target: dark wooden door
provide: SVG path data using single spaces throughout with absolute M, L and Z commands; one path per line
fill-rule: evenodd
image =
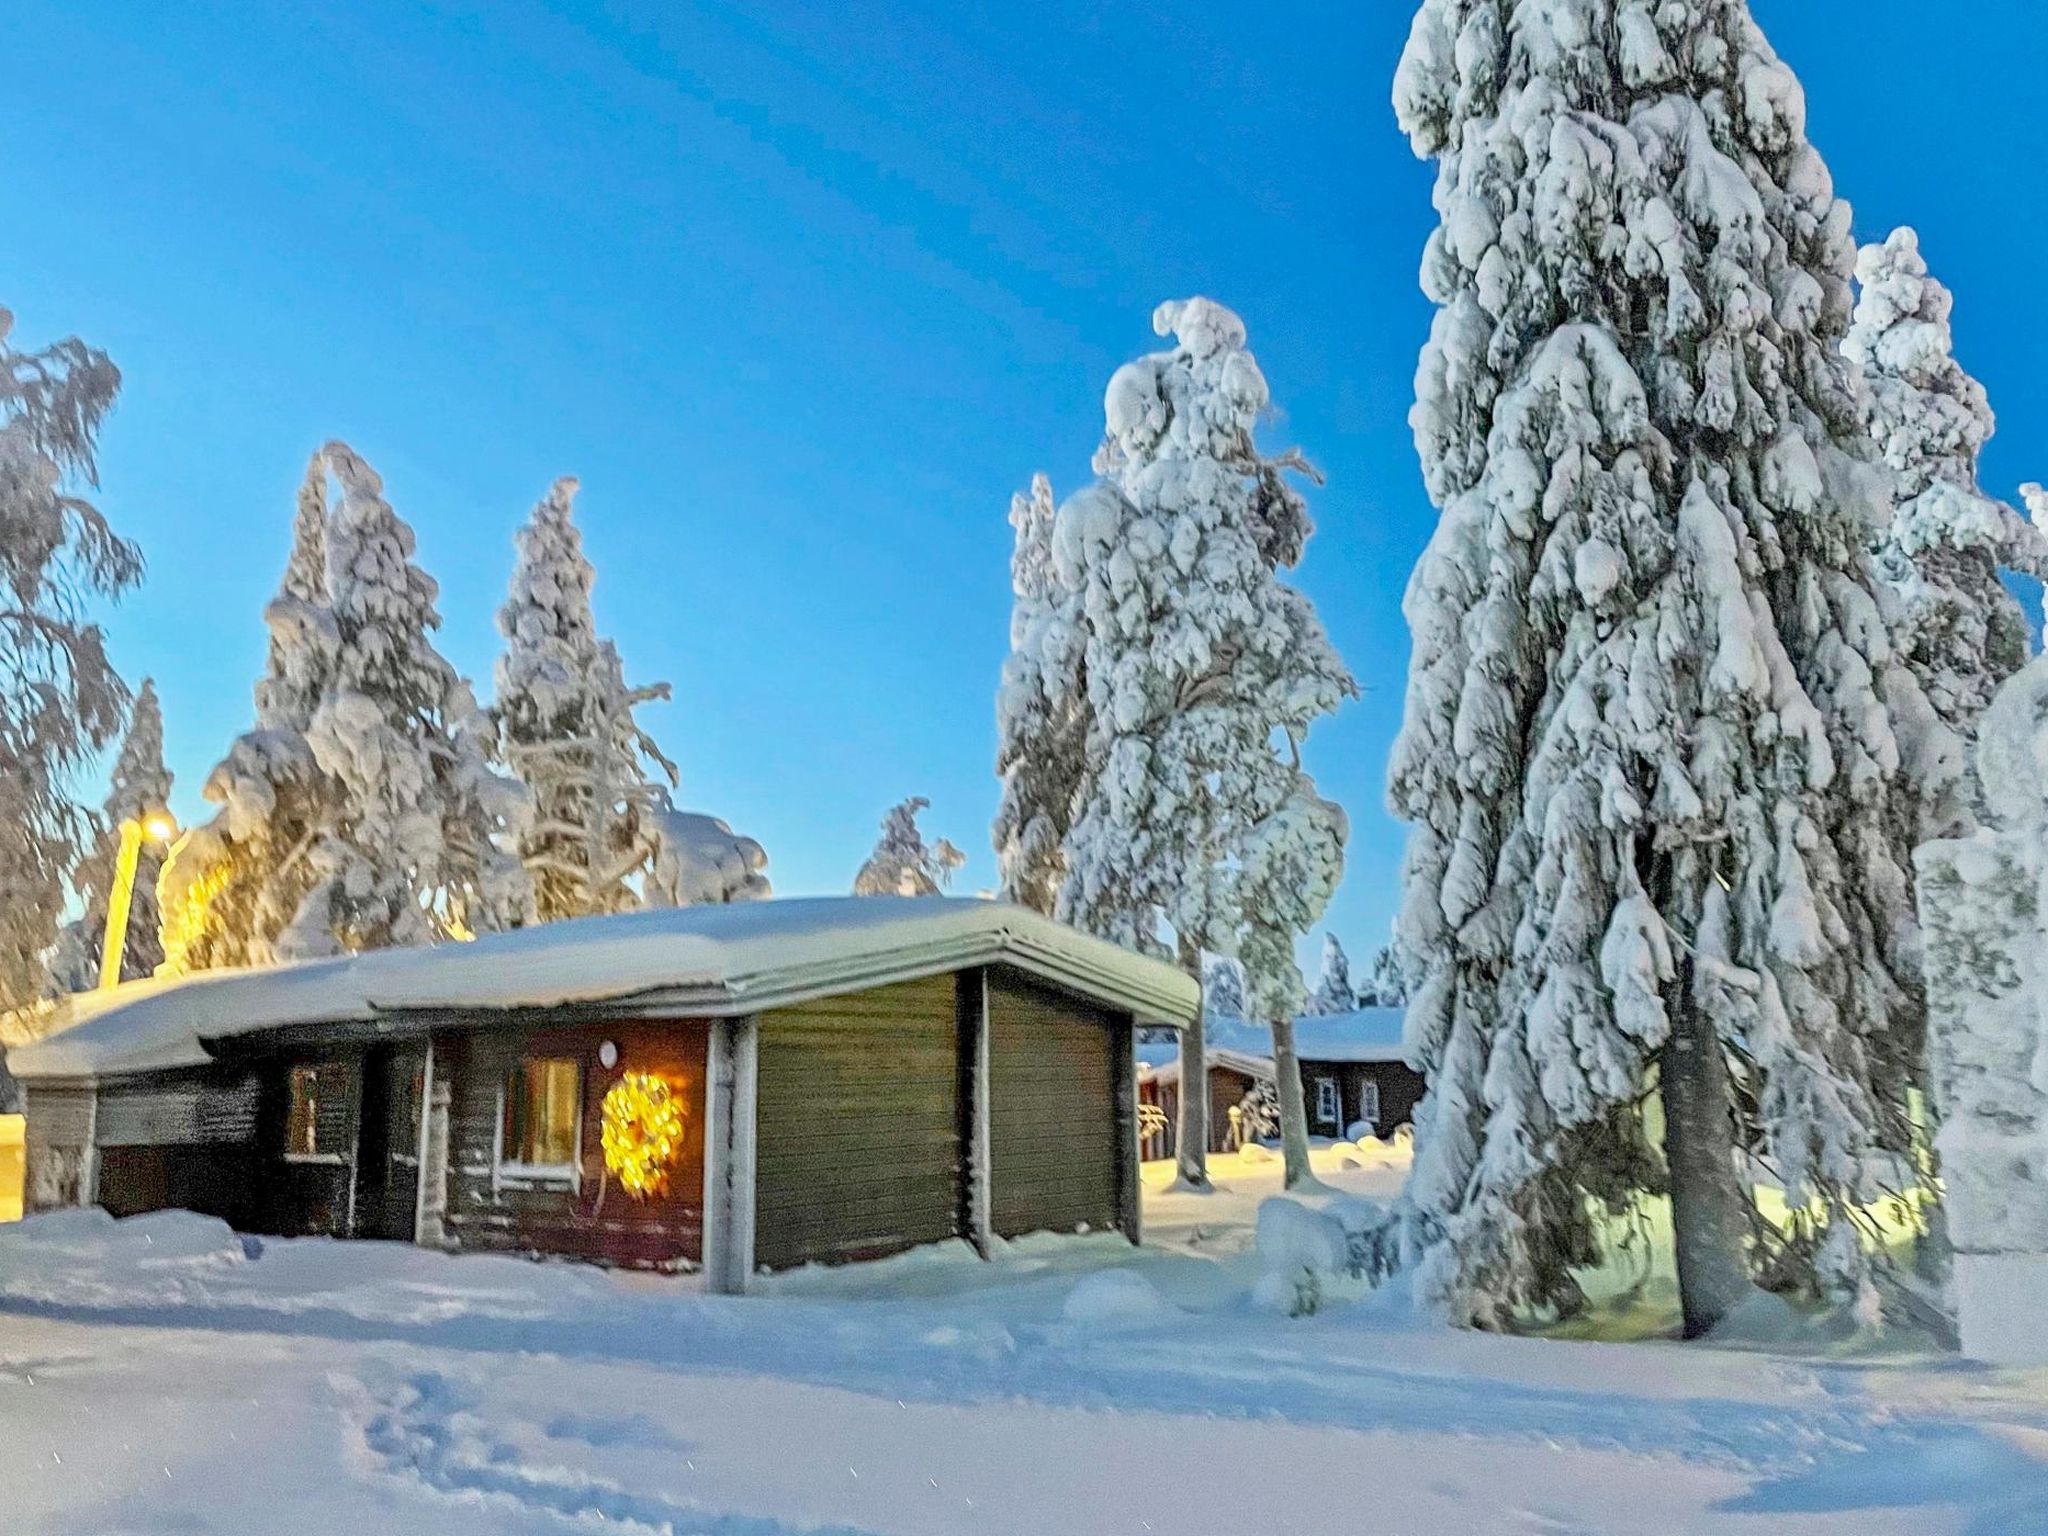
M 1117 1016 L 1020 978 L 992 975 L 989 982 L 989 1102 L 992 1230 L 1007 1238 L 1034 1231 L 1114 1230 L 1118 1227 L 1120 1130 L 1115 1053 L 1129 1037 Z
M 353 1236 L 410 1242 L 414 1240 L 419 1184 L 420 1117 L 424 1102 L 425 1045 L 371 1047 L 364 1056 L 360 1105 L 360 1140 L 357 1151 Z
M 755 1260 L 771 1267 L 874 1256 L 962 1234 L 964 1169 L 955 978 L 943 976 L 820 1001 L 763 1015 L 759 1023 Z

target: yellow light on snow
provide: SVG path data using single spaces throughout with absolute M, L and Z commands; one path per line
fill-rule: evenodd
M 630 1197 L 642 1200 L 656 1198 L 668 1191 L 670 1171 L 680 1149 L 688 1106 L 679 1085 L 655 1073 L 627 1072 L 607 1093 L 602 1103 L 601 1138 L 606 1167 Z

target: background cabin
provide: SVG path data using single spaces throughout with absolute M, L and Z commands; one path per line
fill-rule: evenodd
M 1139 1238 L 1134 1029 L 1175 1024 L 1194 1008 L 1196 988 L 1176 971 L 1009 906 L 981 901 L 849 898 L 686 909 L 555 924 L 460 945 L 129 986 L 72 1000 L 69 1026 L 9 1057 L 26 1093 L 30 1208 L 97 1202 L 118 1215 L 177 1206 L 218 1216 L 245 1232 L 409 1240 L 460 1249 L 552 1254 L 635 1268 L 706 1268 L 718 1288 L 740 1290 L 755 1269 L 864 1258 L 956 1237 L 978 1245 L 1034 1231 L 1117 1230 Z

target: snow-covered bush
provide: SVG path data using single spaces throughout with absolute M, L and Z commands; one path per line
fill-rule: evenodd
M 1419 1113 L 1412 1207 L 1446 1236 L 1425 1262 L 1419 1294 L 1458 1321 L 1502 1326 L 1523 1309 L 1577 1306 L 1573 1269 L 1597 1257 L 1596 1203 L 1626 1203 L 1656 1172 L 1635 1107 L 1658 1066 L 1688 1328 L 1699 1331 L 1744 1291 L 1750 1214 L 1733 1174 L 1737 1085 L 1794 1204 L 1820 1201 L 1834 1232 L 1797 1278 L 1843 1300 L 1862 1289 L 1867 1259 L 1848 1214 L 1873 1148 L 1906 1146 L 1921 1030 L 1913 977 L 1915 921 L 1905 858 L 1915 817 L 1902 768 L 1920 749 L 1927 704 L 1895 651 L 1866 547 L 1892 500 L 1862 429 L 1860 390 L 1840 347 L 1851 319 L 1851 221 L 1806 133 L 1803 92 L 1740 0 L 1424 0 L 1396 79 L 1395 110 L 1416 151 L 1437 161 L 1437 226 L 1423 260 L 1423 287 L 1438 307 L 1411 420 L 1440 523 L 1405 597 L 1414 642 L 1405 718 L 1389 771 L 1392 808 L 1412 824 L 1397 940 L 1413 981 L 1408 1038 L 1431 1089 Z
M 773 894 L 765 872 L 769 857 L 756 839 L 734 833 L 727 821 L 705 814 L 668 809 L 658 812 L 650 819 L 654 845 L 653 860 L 645 878 L 645 897 L 649 906 L 683 906 L 765 900 Z
M 1068 1323 L 1098 1328 L 1153 1322 L 1171 1315 L 1175 1311 L 1150 1280 L 1135 1271 L 1119 1269 L 1097 1272 L 1079 1280 L 1062 1303 L 1062 1319 Z

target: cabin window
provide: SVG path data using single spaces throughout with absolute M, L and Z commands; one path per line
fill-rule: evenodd
M 499 1166 L 502 1173 L 537 1181 L 574 1183 L 578 1172 L 583 1070 L 577 1060 L 565 1059 L 527 1059 L 507 1075 L 501 1091 Z
M 1360 1084 L 1359 1119 L 1377 1130 L 1379 1126 L 1381 1109 L 1379 1083 L 1372 1079 L 1366 1079 Z
M 322 1066 L 303 1064 L 291 1067 L 288 1076 L 288 1096 L 285 1133 L 285 1155 L 288 1160 L 315 1161 L 340 1161 L 342 1148 L 325 1144 L 321 1132 L 323 1113 L 332 1127 L 334 1113 L 345 1092 L 341 1069 L 335 1065 Z
M 1333 1124 L 1337 1123 L 1341 1116 L 1338 1083 L 1333 1077 L 1318 1077 L 1316 1081 L 1316 1116 L 1319 1122 Z

